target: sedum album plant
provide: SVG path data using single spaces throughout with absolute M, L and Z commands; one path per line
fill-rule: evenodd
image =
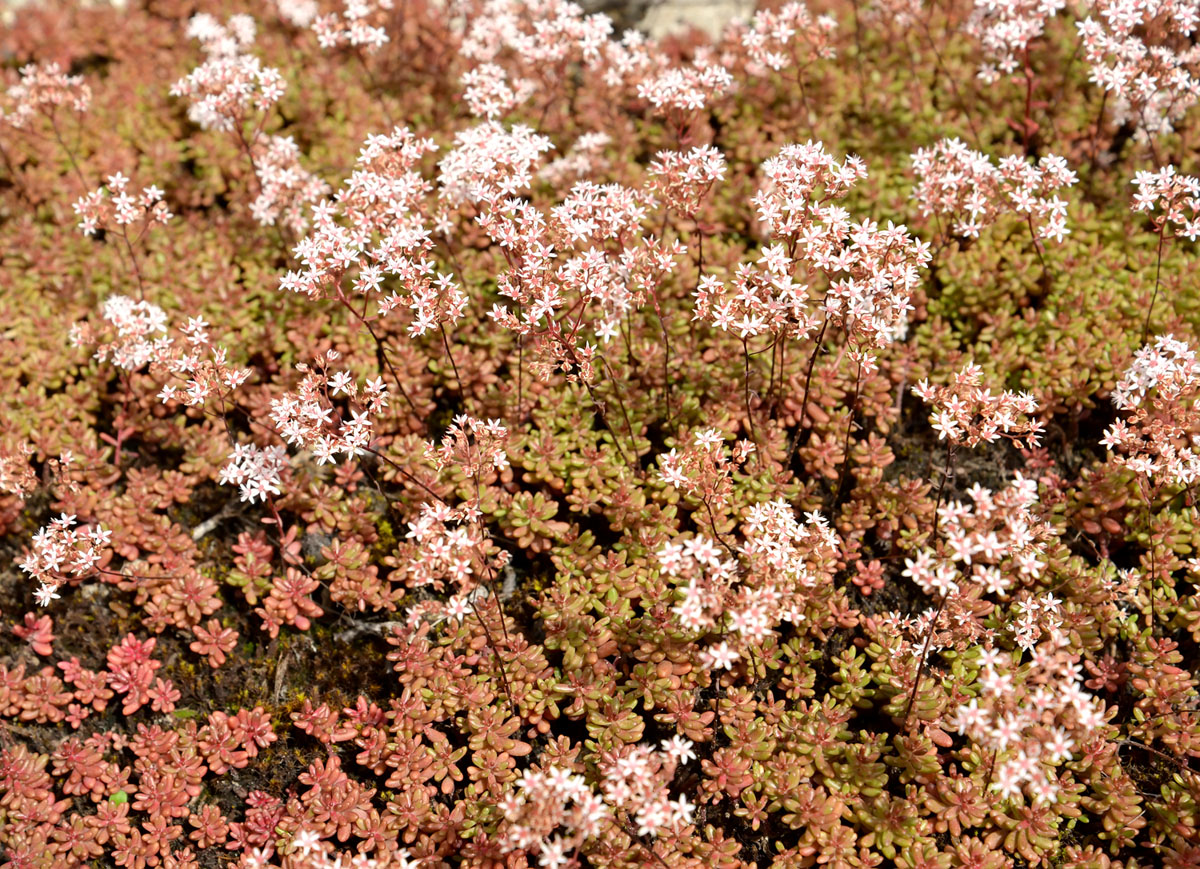
M 49 0 L 15 9 L 0 36 L 0 362 L 0 868 L 605 867 L 1185 868 L 1200 865 L 1200 592 L 1197 233 L 1195 9 L 1189 3 L 918 0 L 763 2 L 711 38 L 695 30 L 654 37 L 564 0 L 277 0 L 261 4 Z

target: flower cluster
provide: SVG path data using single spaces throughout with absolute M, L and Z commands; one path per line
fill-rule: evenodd
M 638 84 L 637 91 L 639 98 L 645 100 L 668 116 L 676 118 L 685 117 L 710 105 L 714 100 L 730 91 L 733 84 L 732 76 L 726 68 L 716 63 L 702 61 L 686 66 L 670 66 L 647 78 Z
M 720 330 L 737 334 L 743 340 L 763 334 L 784 335 L 798 340 L 806 337 L 819 327 L 819 315 L 810 309 L 806 286 L 795 282 L 792 275 L 796 265 L 782 243 L 763 247 L 756 264 L 739 263 L 728 286 L 714 275 L 702 275 L 695 291 L 695 312 L 693 318 L 710 322 Z
M 9 109 L 0 111 L 0 121 L 16 129 L 26 129 L 37 114 L 52 119 L 60 107 L 68 106 L 77 113 L 84 113 L 91 103 L 91 90 L 81 76 L 66 75 L 58 63 L 41 64 L 31 64 L 21 67 L 19 83 L 8 88 L 7 95 L 14 105 Z
M 528 189 L 532 181 L 534 169 L 544 153 L 553 148 L 550 139 L 535 132 L 531 127 L 519 124 L 507 129 L 497 121 L 487 121 L 456 134 L 453 147 L 439 163 L 439 196 L 450 205 L 471 204 L 495 205 L 504 198 L 515 196 Z
M 806 335 L 819 321 L 804 312 L 799 292 L 809 290 L 792 283 L 793 262 L 802 262 L 810 272 L 824 275 L 829 284 L 821 303 L 825 316 L 846 329 L 860 362 L 869 369 L 874 363 L 867 347 L 882 347 L 900 337 L 906 329 L 911 296 L 920 283 L 920 271 L 931 258 L 928 246 L 911 237 L 905 226 L 889 222 L 885 229 L 869 219 L 853 223 L 847 211 L 832 202 L 845 196 L 867 174 L 864 163 L 852 155 L 839 164 L 820 142 L 788 146 L 762 164 L 763 181 L 753 201 L 766 234 L 786 244 L 765 249 L 761 260 L 770 274 L 759 285 L 778 292 L 773 305 L 768 298 L 764 306 L 780 324 L 788 323 L 794 335 Z M 766 322 L 749 321 L 753 332 L 766 330 Z M 739 279 L 751 277 L 742 271 Z
M 981 442 L 993 443 L 1003 437 L 1019 445 L 1023 442 L 1029 449 L 1036 448 L 1043 425 L 1032 417 L 1038 410 L 1036 400 L 1030 394 L 1007 391 L 997 395 L 982 386 L 983 370 L 977 365 L 969 363 L 953 375 L 951 383 L 934 387 L 924 379 L 913 388 L 913 393 L 934 408 L 929 421 L 941 440 L 974 447 Z
M 885 228 L 868 219 L 841 229 L 843 250 L 840 256 L 821 242 L 810 248 L 807 239 L 803 243 L 806 256 L 814 256 L 813 264 L 832 278 L 823 301 L 823 308 L 830 321 L 845 329 L 856 360 L 868 370 L 874 366 L 874 357 L 865 348 L 881 348 L 903 337 L 907 330 L 912 294 L 922 284 L 921 271 L 931 259 L 929 246 L 913 237 L 903 224 L 897 225 L 889 221 Z
M 331 192 L 329 185 L 299 164 L 300 152 L 292 137 L 271 136 L 256 143 L 254 160 L 260 191 L 251 206 L 251 213 L 260 224 L 272 226 L 280 222 L 298 235 L 304 232 L 308 224 L 305 208 L 313 205 Z
M 498 420 L 479 420 L 464 414 L 454 418 L 444 437 L 440 446 L 431 442 L 426 444 L 425 456 L 433 462 L 439 471 L 449 466 L 457 467 L 467 478 L 474 478 L 486 470 L 502 470 L 508 467 L 506 451 L 509 430 Z
M 201 317 L 190 317 L 179 330 L 184 341 L 180 342 L 167 336 L 167 315 L 158 305 L 121 296 L 111 296 L 103 304 L 102 316 L 116 331 L 115 339 L 99 343 L 93 357 L 100 361 L 112 361 L 115 366 L 133 372 L 152 363 L 152 372 L 165 373 L 183 382 L 183 394 L 175 384 L 164 385 L 157 397 L 164 403 L 179 401 L 190 407 L 202 407 L 212 398 L 224 398 L 250 378 L 250 369 L 232 367 L 228 362 L 226 348 L 213 343 L 208 333 L 208 323 Z M 80 323 L 72 326 L 71 340 L 74 347 L 98 343 L 90 324 Z
M 315 20 L 319 12 L 319 5 L 317 0 L 275 0 L 275 5 L 281 19 L 298 28 L 308 28 Z
M 792 506 L 785 499 L 776 499 L 750 506 L 742 516 L 744 541 L 741 549 L 745 571 L 743 582 L 752 580 L 775 590 L 771 593 L 778 597 L 779 620 L 793 622 L 801 620 L 807 600 L 816 593 L 831 587 L 843 542 L 824 516 L 814 511 L 805 513 L 803 522 L 799 521 Z
M 662 575 L 688 583 L 680 587 L 683 598 L 672 610 L 681 625 L 689 631 L 701 631 L 715 627 L 724 607 L 723 593 L 736 578 L 738 567 L 736 560 L 722 557 L 721 548 L 702 534 L 679 543 L 666 543 L 655 553 Z
M 693 433 L 692 443 L 681 451 L 673 447 L 668 453 L 659 455 L 659 475 L 664 482 L 704 502 L 714 509 L 726 504 L 733 490 L 732 473 L 744 464 L 755 449 L 754 444 L 747 440 L 740 440 L 731 449 L 726 447 L 723 434 L 716 428 Z
M 690 740 L 678 738 L 664 741 L 661 750 L 642 744 L 616 749 L 603 755 L 600 764 L 603 774 L 602 789 L 606 803 L 633 815 L 638 835 L 658 836 L 671 831 L 678 832 L 692 823 L 695 806 L 683 795 L 671 800 L 669 785 L 679 765 L 694 754 Z
M 820 248 L 842 251 L 845 232 L 850 225 L 845 210 L 825 204 L 844 195 L 867 173 L 861 161 L 852 155 L 839 165 L 820 143 L 789 146 L 762 164 L 764 180 L 753 201 L 767 234 L 790 242 L 764 247 L 756 265 L 739 263 L 730 289 L 713 275 L 703 275 L 696 289 L 696 319 L 705 319 L 724 331 L 737 331 L 742 339 L 768 332 L 801 339 L 817 328 L 820 319 L 808 307 L 808 287 L 795 281 L 796 259 L 789 251 L 795 251 L 797 241 L 803 236 L 810 259 L 817 268 L 827 267 L 836 269 L 839 265 L 820 253 Z
M 276 865 L 264 854 L 261 861 L 245 864 L 248 869 L 268 869 L 273 865 L 287 866 L 291 869 L 419 869 L 422 861 L 412 859 L 407 849 L 397 849 L 384 857 L 376 858 L 360 853 L 350 854 L 338 851 L 318 830 L 306 827 L 297 831 L 283 854 L 276 856 L 279 861 Z
M 407 544 L 392 562 L 399 566 L 392 572 L 392 579 L 414 588 L 429 586 L 436 590 L 442 590 L 448 581 L 459 592 L 447 614 L 460 619 L 469 610 L 470 600 L 468 596 L 483 579 L 493 577 L 508 563 L 509 553 L 497 549 L 478 522 L 478 511 L 472 504 L 456 508 L 442 503 L 424 503 L 416 519 L 408 523 Z
M 598 245 L 611 239 L 630 244 L 640 233 L 641 225 L 647 214 L 649 204 L 640 192 L 618 184 L 600 185 L 590 181 L 580 181 L 573 185 L 563 202 L 551 209 L 550 232 L 563 238 L 558 247 L 564 248 L 586 242 Z M 588 252 L 598 251 L 597 247 L 591 247 Z
M 506 306 L 495 304 L 488 316 L 532 345 L 531 369 L 543 380 L 559 369 L 571 380 L 592 381 L 597 348 L 579 337 L 589 313 L 593 313 L 592 334 L 605 343 L 617 336 L 621 320 L 642 305 L 674 268 L 682 246 L 677 240 L 670 247 L 642 233 L 641 224 L 649 208 L 646 195 L 618 184 L 575 183 L 561 204 L 552 208 L 549 220 L 538 207 L 512 198 L 482 213 L 478 222 L 501 248 L 509 268 L 499 276 L 499 291 L 525 308 L 520 320 Z M 562 264 L 553 269 L 553 260 L 561 256 Z M 565 311 L 579 312 L 554 318 Z
M 260 500 L 265 502 L 270 495 L 278 495 L 282 493 L 283 473 L 288 466 L 286 449 L 281 446 L 260 447 L 253 444 L 237 444 L 220 474 L 219 482 L 222 486 L 230 484 L 239 486 L 241 500 L 250 503 Z
M 539 865 L 551 869 L 571 865 L 571 860 L 589 840 L 599 836 L 611 821 L 609 810 L 602 799 L 594 793 L 581 776 L 561 767 L 553 767 L 546 770 L 525 772 L 515 783 L 515 788 L 498 804 L 508 825 L 503 835 L 506 848 L 533 853 L 539 857 Z
M 1115 421 L 1106 432 L 1101 444 L 1116 453 L 1112 460 L 1141 476 L 1171 485 L 1188 486 L 1200 478 L 1200 413 L 1194 402 L 1200 391 L 1200 367 L 1191 346 L 1166 334 L 1139 350 L 1111 396 L 1117 408 L 1127 412 L 1126 418 Z
M 336 351 L 330 351 L 312 366 L 301 363 L 296 368 L 305 375 L 296 390 L 272 401 L 270 414 L 279 435 L 290 444 L 311 451 L 318 464 L 334 462 L 339 454 L 352 458 L 363 453 L 369 446 L 373 436 L 372 417 L 378 415 L 388 404 L 387 388 L 381 377 L 369 380 L 361 390 L 350 373 L 343 371 L 329 373 L 328 364 L 338 358 Z M 334 400 L 342 394 L 348 403 L 359 406 L 361 410 L 349 407 L 349 420 L 334 406 Z
M 179 330 L 184 338 L 182 344 L 173 344 L 169 353 L 153 353 L 151 359 L 162 363 L 167 372 L 183 381 L 183 395 L 179 396 L 177 386 L 166 384 L 157 396 L 165 404 L 176 399 L 190 407 L 202 407 L 212 398 L 224 399 L 233 391 L 245 383 L 251 374 L 250 369 L 233 367 L 228 362 L 226 349 L 212 342 L 208 332 L 209 323 L 202 317 L 190 317 Z M 202 355 L 206 349 L 209 355 Z
M 1092 65 L 1091 80 L 1115 97 L 1111 102 L 1115 124 L 1134 124 L 1137 136 L 1143 140 L 1171 133 L 1175 125 L 1200 99 L 1200 47 L 1195 44 L 1194 34 L 1200 19 L 1200 11 L 1191 0 L 1168 0 L 1152 3 L 1141 0 L 1094 0 L 1086 6 L 1092 15 L 1076 24 L 1088 62 Z
M 702 535 L 679 543 L 667 543 L 656 553 L 662 575 L 687 582 L 675 589 L 683 598 L 672 608 L 679 625 L 689 632 L 716 633 L 723 637 L 698 653 L 701 665 L 713 669 L 728 669 L 748 651 L 759 649 L 781 622 L 797 624 L 807 619 L 805 613 L 824 585 L 831 584 L 839 540 L 821 514 L 809 513 L 804 523 L 798 522 L 789 504 L 779 499 L 749 508 L 744 517 L 743 563 L 723 556 L 715 543 Z
M 231 15 L 224 26 L 215 17 L 207 13 L 196 13 L 188 22 L 186 36 L 200 42 L 203 51 L 210 57 L 234 57 L 244 52 L 254 44 L 257 34 L 257 26 L 253 18 L 244 14 Z
M 607 46 L 612 30 L 612 21 L 604 14 L 586 15 L 580 5 L 568 0 L 533 0 L 529 2 L 511 2 L 507 0 L 484 0 L 477 15 L 473 16 L 464 34 L 460 50 L 462 56 L 475 61 L 497 61 L 510 57 L 531 70 L 543 70 L 571 59 L 577 59 L 589 65 L 597 64 Z
M 965 30 L 980 41 L 987 59 L 979 68 L 978 77 L 985 83 L 992 84 L 1003 74 L 1012 74 L 1026 61 L 1029 45 L 1043 35 L 1048 21 L 1066 6 L 1066 0 L 975 0 L 973 11 L 966 24 Z
M 98 524 L 82 529 L 76 529 L 76 517 L 64 513 L 39 530 L 32 538 L 32 549 L 19 564 L 21 570 L 40 583 L 35 595 L 40 606 L 47 606 L 52 599 L 58 599 L 57 588 L 72 579 L 86 578 L 95 574 L 105 560 L 113 534 Z
M 837 55 L 831 37 L 837 26 L 836 19 L 829 15 L 813 16 L 805 3 L 793 0 L 775 11 L 764 9 L 758 11 L 740 39 L 751 62 L 777 72 L 789 67 L 802 68 L 815 59 L 833 59 Z
M 315 17 L 311 25 L 321 47 L 326 49 L 342 46 L 374 52 L 390 41 L 387 32 L 381 23 L 387 12 L 393 9 L 393 0 L 343 0 L 343 9 L 339 12 Z
M 665 205 L 690 215 L 695 214 L 704 198 L 716 182 L 725 179 L 726 161 L 720 150 L 711 146 L 698 146 L 686 152 L 672 151 L 660 151 L 648 168 L 649 190 L 659 196 Z
M 581 135 L 564 155 L 547 163 L 538 173 L 538 177 L 552 184 L 559 185 L 568 185 L 588 176 L 600 174 L 607 164 L 604 155 L 604 148 L 612 143 L 612 137 L 603 132 L 592 132 Z
M 432 140 L 419 138 L 406 128 L 396 127 L 390 135 L 369 135 L 356 163 L 356 170 L 334 197 L 336 201 L 319 204 L 314 210 L 315 229 L 294 248 L 305 268 L 287 273 L 279 287 L 317 299 L 332 296 L 349 305 L 347 289 L 360 296 L 379 294 L 378 315 L 382 317 L 406 302 L 415 314 L 408 333 L 417 337 L 438 326 L 455 323 L 465 310 L 467 298 L 450 274 L 438 272 L 429 255 L 433 245 L 425 221 L 425 197 L 432 189 L 417 167 L 423 155 L 435 149 Z M 390 274 L 407 293 L 407 299 L 394 292 L 384 296 L 384 281 Z M 343 287 L 345 277 L 354 275 L 351 287 Z
M 859 181 L 867 177 L 866 166 L 860 158 L 851 154 L 839 164 L 821 142 L 810 142 L 785 146 L 777 155 L 766 160 L 761 167 L 763 181 L 752 202 L 767 235 L 775 238 L 806 240 L 819 225 L 841 221 L 845 211 L 829 204 L 834 200 L 843 198 Z
M 988 645 L 977 650 L 979 695 L 961 704 L 954 718 L 955 728 L 983 750 L 992 751 L 991 788 L 1005 801 L 1024 793 L 1040 804 L 1055 803 L 1063 791 L 1055 769 L 1072 757 L 1073 750 L 1093 741 L 1105 718 L 1104 705 L 1085 690 L 1077 655 L 1068 652 L 1069 642 L 1058 625 L 1061 601 L 1048 596 L 1026 600 L 1023 609 L 1029 614 L 1040 614 L 1050 623 L 1040 643 L 1026 647 L 1032 654 L 1030 662 L 1022 663 L 1019 655 Z
M 1142 406 L 1150 390 L 1156 390 L 1158 398 L 1168 401 L 1179 399 L 1200 387 L 1200 370 L 1197 366 L 1195 353 L 1187 343 L 1176 339 L 1171 334 L 1157 337 L 1153 346 L 1148 345 L 1140 349 L 1111 394 L 1113 402 L 1120 410 L 1134 410 Z
M 463 97 L 473 115 L 495 119 L 529 100 L 538 88 L 533 81 L 526 79 L 510 80 L 505 70 L 496 64 L 484 63 L 466 72 L 462 81 L 464 88 Z
M 264 66 L 258 58 L 244 53 L 254 43 L 255 29 L 253 21 L 246 16 L 233 16 L 227 26 L 221 26 L 209 15 L 202 13 L 192 19 L 188 34 L 200 40 L 207 57 L 206 61 L 187 76 L 175 82 L 170 91 L 172 96 L 190 99 L 189 118 L 201 128 L 242 134 L 242 127 L 253 112 L 265 112 L 275 105 L 284 92 L 285 86 L 281 75 L 277 69 Z
M 1018 156 L 1003 157 L 997 166 L 985 155 L 969 148 L 958 139 L 943 139 L 931 147 L 919 149 L 911 158 L 918 181 L 914 194 L 924 215 L 948 215 L 952 220 L 951 233 L 976 239 L 982 230 L 1006 214 L 1023 215 L 1038 239 L 1053 239 L 1060 242 L 1069 232 L 1066 223 L 1066 203 L 1056 192 L 1075 184 L 1077 179 L 1062 157 L 1047 154 L 1033 164 Z
M 698 652 L 699 663 L 709 669 L 729 669 L 746 654 L 760 649 L 781 623 L 798 624 L 808 618 L 806 611 L 817 611 L 813 604 L 829 595 L 840 541 L 820 513 L 808 513 L 804 523 L 798 522 L 791 507 L 781 499 L 749 507 L 744 516 L 744 542 L 740 548 L 741 564 L 732 558 L 723 558 L 717 546 L 702 536 L 676 544 L 665 544 L 656 555 L 665 576 L 686 580 L 686 584 L 677 588 L 683 597 L 672 610 L 680 625 L 689 632 L 716 633 L 723 638 Z
M 914 558 L 906 559 L 903 573 L 928 594 L 940 599 L 984 593 L 1004 598 L 1012 593 L 1014 580 L 1030 584 L 1039 577 L 1045 565 L 1047 543 L 1055 536 L 1050 525 L 1034 513 L 1038 502 L 1037 482 L 1018 473 L 1010 485 L 997 493 L 976 484 L 967 491 L 970 503 L 952 500 L 938 506 L 939 530 L 938 551 L 928 548 L 921 549 Z
M 1190 241 L 1195 241 L 1200 235 L 1200 178 L 1179 173 L 1174 165 L 1167 164 L 1155 172 L 1143 170 L 1137 172 L 1132 183 L 1138 189 L 1133 198 L 1133 211 L 1149 214 L 1156 233 L 1165 234 L 1167 227 L 1172 227 L 1174 237 L 1185 237 Z
M 96 349 L 95 358 L 100 361 L 112 360 L 117 367 L 128 370 L 136 370 L 153 360 L 161 360 L 168 357 L 172 343 L 171 339 L 165 337 L 155 337 L 157 333 L 165 333 L 167 324 L 166 314 L 159 306 L 143 301 L 136 301 L 126 296 L 111 296 L 104 303 L 101 316 L 117 330 L 116 340 L 102 344 Z M 90 342 L 93 338 L 90 328 L 81 324 L 72 332 L 72 342 L 76 347 Z
M 111 230 L 119 228 L 119 232 L 128 236 L 130 224 L 140 223 L 139 239 L 152 224 L 166 224 L 173 216 L 163 200 L 163 191 L 154 185 L 144 188 L 139 196 L 132 194 L 127 190 L 129 179 L 119 172 L 108 177 L 106 185 L 88 193 L 74 203 L 73 209 L 80 218 L 79 227 L 84 235 L 93 236 L 100 230 Z

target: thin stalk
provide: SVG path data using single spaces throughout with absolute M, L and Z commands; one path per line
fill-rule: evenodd
M 76 159 L 72 150 L 65 142 L 54 118 L 50 115 L 51 128 L 57 141 L 65 153 L 72 167 L 74 172 L 82 187 L 85 195 L 89 192 L 89 186 Z
M 1097 167 L 1098 159 L 1098 151 L 1100 127 L 1103 121 L 1103 115 L 1106 105 L 1109 91 L 1105 89 L 1102 95 L 1097 113 L 1093 131 L 1091 146 L 1091 170 L 1089 174 L 1089 179 L 1094 176 Z
M 715 538 L 731 557 L 735 556 L 735 551 L 728 543 L 717 529 L 715 521 L 715 515 L 707 497 L 702 500 L 708 514 L 710 522 L 710 527 Z
M 368 453 L 375 456 L 385 462 L 400 474 L 403 478 L 412 483 L 422 490 L 427 494 L 443 504 L 449 506 L 449 502 L 445 498 L 438 494 L 428 486 L 387 456 L 368 446 L 358 448 Z
M 704 252 L 703 248 L 704 234 L 699 228 L 699 224 L 697 221 L 697 277 L 696 290 L 699 286 L 699 283 L 703 277 L 704 259 Z M 692 340 L 694 345 L 696 339 L 695 332 L 695 321 L 689 317 L 688 323 L 689 331 L 689 336 Z
M 120 236 L 124 242 L 125 246 L 127 250 L 138 287 L 139 297 L 141 301 L 145 301 L 145 294 L 143 278 L 137 258 L 126 232 L 122 231 Z
M 465 395 L 463 391 L 463 383 L 451 349 L 445 329 L 444 324 L 439 324 L 443 345 L 454 372 L 459 398 L 465 409 Z
M 262 194 L 262 183 L 252 145 L 257 140 L 259 132 L 257 128 L 251 140 L 247 140 L 245 133 L 240 122 L 235 128 L 236 136 L 247 158 L 251 168 L 256 190 L 255 194 L 256 198 Z
M 389 127 L 394 127 L 395 124 L 385 102 L 383 90 L 378 84 L 360 48 L 356 48 L 353 53 L 358 60 L 367 78 L 369 90 L 375 94 L 380 108 Z
M 1023 71 L 1026 83 L 1024 107 L 1024 116 L 1022 126 L 1022 136 L 1023 148 L 1027 156 L 1030 154 L 1030 144 L 1032 121 L 1032 103 L 1035 77 L 1030 62 L 1028 45 L 1026 45 L 1024 56 L 1024 66 Z
M 495 574 L 485 555 L 484 564 L 487 569 L 489 586 L 493 596 L 496 600 L 503 634 L 507 645 L 509 641 L 503 609 L 500 603 L 499 594 L 496 588 Z M 476 522 L 482 536 L 491 542 L 492 538 L 490 531 L 482 520 L 482 501 L 481 486 L 477 472 L 472 475 L 476 490 Z
M 1042 270 L 1042 280 L 1044 281 L 1048 273 L 1048 269 L 1046 261 L 1044 257 L 1044 246 L 1038 237 L 1032 222 L 1032 212 L 1026 215 L 1026 222 L 1030 232 L 1032 242 L 1040 263 Z
M 788 344 L 785 334 L 779 341 L 779 375 L 775 395 L 775 415 L 778 411 L 778 406 L 782 399 L 784 389 L 786 381 L 786 352 Z
M 764 461 L 760 451 L 758 437 L 755 429 L 750 401 L 750 387 L 749 383 L 750 373 L 750 356 L 746 339 L 742 338 L 742 342 L 744 354 L 744 401 L 746 415 L 750 436 L 755 445 L 755 451 L 760 463 Z
M 360 321 L 366 328 L 376 344 L 380 361 L 385 365 L 395 382 L 400 393 L 414 414 L 419 418 L 420 414 L 404 387 L 403 383 L 400 379 L 389 358 L 384 344 L 375 331 L 369 320 L 361 316 L 345 298 L 339 295 L 340 300 L 356 319 Z
M 1186 761 L 1145 744 L 1134 740 L 1126 739 L 1119 739 L 1115 741 L 1119 745 L 1125 745 L 1139 748 L 1171 762 L 1181 769 L 1186 771 L 1195 776 L 1198 772 L 1189 765 Z
M 484 632 L 488 644 L 492 651 L 497 663 L 503 687 L 511 709 L 516 717 L 519 713 L 517 706 L 513 699 L 502 657 L 490 631 L 475 605 L 471 602 L 472 611 Z M 497 599 L 497 607 L 500 604 Z
M 926 666 L 927 658 L 933 637 L 936 631 L 937 624 L 944 609 L 949 595 L 944 593 L 941 598 L 933 616 L 924 641 L 919 659 L 918 667 L 913 686 L 908 699 L 903 717 L 906 725 L 910 716 Z
M 809 400 L 811 380 L 817 357 L 821 349 L 828 322 L 827 316 L 823 321 L 821 328 L 816 339 L 814 348 L 808 364 L 804 388 L 804 395 L 801 409 L 797 422 L 797 430 L 791 445 L 785 467 L 790 466 L 800 442 L 804 429 L 807 406 Z
M 845 479 L 851 461 L 850 444 L 856 410 L 860 395 L 862 372 L 862 364 L 860 360 L 858 367 L 853 398 L 849 408 L 849 415 L 843 447 L 843 460 L 840 468 L 834 497 L 836 503 L 840 498 Z
M 623 462 L 633 468 L 633 466 L 625 452 L 619 443 L 619 439 L 615 430 L 609 422 L 606 413 L 602 404 L 598 399 L 590 383 L 580 378 L 604 427 L 613 435 L 613 443 Z
M 777 347 L 780 343 L 781 337 L 777 336 L 770 346 L 770 361 L 767 387 L 765 391 L 766 398 L 772 401 L 772 416 L 774 413 L 774 399 L 775 385 L 776 363 Z
M 614 395 L 617 401 L 618 407 L 622 414 L 626 426 L 630 441 L 630 447 L 635 457 L 637 454 L 637 446 L 636 439 L 624 401 L 621 392 L 618 381 L 615 377 L 606 359 L 601 356 L 601 360 L 608 377 L 613 386 Z M 641 470 L 639 466 L 638 470 L 640 475 Z
M 517 404 L 516 410 L 518 422 L 522 419 L 523 389 L 523 366 L 524 336 L 518 333 L 518 381 Z
M 913 707 L 926 666 L 928 652 L 939 620 L 950 595 L 944 592 L 939 602 L 926 635 L 912 689 L 905 708 L 904 721 L 907 723 Z M 954 453 L 954 445 L 952 441 L 947 442 L 946 463 L 935 500 L 933 526 L 930 539 L 930 545 L 936 545 L 940 505 L 946 483 L 951 475 Z
M 916 19 L 920 22 L 922 30 L 930 49 L 934 55 L 937 67 L 942 80 L 948 82 L 951 88 L 971 131 L 973 139 L 973 144 L 977 145 L 980 139 L 980 132 L 974 118 L 967 107 L 968 103 L 963 98 L 959 90 L 956 77 L 952 75 L 946 66 L 941 54 L 933 40 L 928 25 L 919 15 Z
M 1151 301 L 1148 307 L 1146 316 L 1143 327 L 1140 344 L 1145 344 L 1148 334 L 1153 308 L 1156 301 L 1160 286 L 1162 255 L 1165 237 L 1165 230 L 1166 226 L 1165 221 L 1159 230 L 1159 239 L 1157 247 L 1156 260 L 1155 283 Z
M 662 370 L 664 385 L 664 400 L 668 418 L 671 414 L 672 393 L 669 366 L 671 354 L 670 336 L 660 304 L 657 297 L 657 293 L 651 290 L 651 299 L 662 332 L 664 344 L 664 352 Z M 632 350 L 629 350 L 629 357 L 632 363 L 633 359 Z

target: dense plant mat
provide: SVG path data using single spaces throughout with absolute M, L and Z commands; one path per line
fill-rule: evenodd
M 0 137 L 0 841 L 4 867 L 804 867 L 1192 867 L 1200 865 L 1200 561 L 1195 490 L 1200 471 L 1197 110 L 1200 68 L 1194 3 L 876 0 L 764 6 L 713 41 L 695 32 L 654 41 L 558 0 L 271 0 L 252 4 L 132 0 L 123 6 L 45 2 L 5 12 Z

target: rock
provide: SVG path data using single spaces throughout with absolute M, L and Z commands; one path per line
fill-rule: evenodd
M 694 27 L 716 38 L 731 20 L 749 20 L 754 8 L 753 0 L 584 0 L 582 6 L 589 13 L 602 12 L 614 20 L 614 32 L 618 35 L 625 29 L 639 29 L 655 39 L 668 34 L 686 32 L 690 27 Z
M 670 0 L 670 2 L 653 3 L 643 17 L 640 28 L 653 38 L 659 38 L 672 33 L 686 32 L 691 27 L 701 30 L 714 39 L 718 38 L 728 23 L 734 20 L 749 20 L 755 4 L 743 0 Z

